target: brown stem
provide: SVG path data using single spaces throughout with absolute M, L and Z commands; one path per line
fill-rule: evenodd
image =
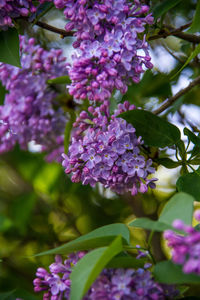
M 200 83 L 200 76 L 199 76 L 191 82 L 187 87 L 179 91 L 178 93 L 171 97 L 165 100 L 165 102 L 158 108 L 153 111 L 154 114 L 158 114 L 162 112 L 168 108 L 170 106 L 179 98 L 188 92 L 194 87 Z
M 64 29 L 60 29 L 46 23 L 39 21 L 37 21 L 35 25 L 36 25 L 42 28 L 47 30 L 61 35 L 62 37 L 63 38 L 69 36 L 73 36 L 74 32 L 73 31 L 69 32 L 65 31 Z
M 159 33 L 155 35 L 149 37 L 148 39 L 149 41 L 158 39 L 163 38 L 165 38 L 172 35 L 193 43 L 200 43 L 200 36 L 195 36 L 197 35 L 190 34 L 183 32 L 182 31 L 188 28 L 191 24 L 191 22 L 190 22 L 178 28 L 173 28 L 172 26 L 168 25 L 165 24 L 163 29 L 161 29 Z

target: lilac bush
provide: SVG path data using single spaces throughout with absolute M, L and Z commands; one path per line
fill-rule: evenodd
M 32 13 L 36 11 L 36 7 L 33 5 L 33 1 L 31 0 L 1 0 L 0 3 L 0 30 L 5 30 L 9 27 L 10 27 L 14 26 L 13 22 L 13 18 L 14 19 L 21 16 L 24 17 L 24 16 L 28 16 L 29 13 Z
M 80 0 L 76 1 L 72 0 L 67 1 L 59 0 L 53 0 L 57 8 L 64 8 L 64 13 L 67 20 L 69 20 L 65 27 L 66 31 L 76 30 L 74 34 L 76 40 L 72 45 L 78 50 L 73 55 L 73 65 L 69 69 L 69 75 L 72 82 L 68 87 L 69 93 L 77 99 L 88 99 L 92 101 L 103 101 L 109 99 L 114 89 L 118 89 L 122 93 L 126 93 L 128 84 L 132 81 L 139 82 L 140 78 L 140 74 L 144 72 L 144 66 L 147 68 L 152 68 L 151 60 L 148 50 L 148 44 L 145 39 L 145 35 L 138 37 L 144 32 L 146 24 L 152 24 L 153 19 L 151 14 L 144 16 L 150 8 L 146 5 L 142 5 L 139 0 L 132 1 L 122 0 L 116 1 L 112 0 L 100 1 L 95 0 L 91 1 Z
M 55 155 L 51 154 L 51 159 L 59 157 L 63 150 L 63 136 L 67 117 L 63 110 L 56 101 L 56 97 L 59 93 L 47 84 L 47 80 L 66 74 L 66 63 L 61 50 L 53 49 L 48 51 L 35 44 L 35 40 L 32 38 L 28 40 L 22 35 L 20 41 L 21 61 L 22 69 L 4 63 L 0 63 L 0 79 L 8 92 L 5 97 L 4 105 L 0 107 L 0 153 L 11 150 L 17 142 L 22 149 L 27 149 L 29 141 L 34 141 L 42 146 L 42 151 L 52 152 L 53 150 Z
M 135 109 L 134 105 L 130 105 L 127 100 L 124 104 L 120 104 L 111 117 L 109 110 L 109 102 L 105 102 L 99 107 L 95 108 L 91 106 L 88 108 L 88 112 L 82 111 L 74 124 L 75 129 L 73 133 L 68 155 L 63 154 L 63 165 L 67 174 L 72 173 L 71 181 L 76 182 L 81 182 L 84 184 L 89 184 L 94 187 L 96 183 L 101 183 L 104 187 L 109 188 L 120 194 L 130 191 L 133 196 L 139 191 L 143 193 L 147 192 L 148 187 L 155 188 L 155 178 L 147 179 L 148 175 L 154 173 L 155 169 L 153 168 L 151 159 L 146 159 L 142 153 L 140 147 L 143 143 L 141 137 L 137 137 L 133 126 L 117 116 L 124 111 Z
M 151 272 L 147 270 L 150 264 L 146 264 L 144 268 L 134 269 L 104 269 L 92 285 L 88 292 L 83 298 L 83 300 L 118 300 L 122 299 L 133 300 L 156 300 L 173 299 L 178 295 L 178 291 L 174 287 L 174 286 L 158 284 L 153 278 Z M 62 264 L 62 258 L 58 254 L 55 258 L 55 262 L 49 266 L 50 272 L 43 268 L 37 268 L 36 277 L 33 282 L 35 292 L 44 292 L 43 296 L 43 300 L 54 300 L 69 299 L 71 282 L 69 277 L 73 267 L 84 254 L 82 251 L 76 254 L 70 254 L 68 258 Z
M 32 151 L 31 145 L 36 144 L 41 152 L 45 152 L 47 163 L 56 160 L 59 164 L 41 165 L 41 155 L 34 155 L 34 162 L 28 165 L 33 155 L 18 151 L 0 157 L 0 239 L 1 243 L 0 260 L 3 271 L 0 275 L 0 296 L 16 299 L 32 298 L 32 291 L 26 291 L 34 262 L 31 258 L 21 270 L 21 255 L 30 257 L 34 249 L 38 256 L 76 251 L 65 259 L 57 255 L 54 263 L 49 266 L 49 270 L 38 268 L 34 282 L 34 292 L 43 294 L 43 300 L 75 299 L 80 300 L 147 300 L 182 299 L 199 296 L 192 283 L 200 282 L 200 235 L 199 226 L 192 228 L 192 213 L 195 201 L 200 201 L 199 152 L 200 138 L 198 121 L 189 119 L 186 105 L 198 107 L 198 102 L 200 78 L 198 72 L 199 18 L 199 1 L 195 12 L 195 1 L 162 1 L 134 0 L 0 0 L 0 35 L 2 39 L 0 53 L 0 154 L 10 151 L 18 144 L 20 149 Z M 172 250 L 172 261 L 180 266 L 174 266 L 163 249 L 162 234 L 175 216 L 177 220 L 173 224 L 174 230 L 164 232 L 164 236 Z M 180 169 L 180 176 L 172 174 L 177 182 L 167 180 L 167 185 L 162 184 L 163 171 L 160 167 Z M 185 75 L 189 85 L 174 94 L 173 85 L 179 86 L 182 70 L 187 66 L 193 71 Z M 174 60 L 167 69 L 168 74 L 161 70 L 160 61 L 170 54 Z M 152 193 L 147 191 L 154 188 L 156 179 L 152 177 L 157 167 L 160 180 L 158 192 Z M 142 76 L 145 71 L 152 68 L 148 41 L 153 41 L 151 50 L 155 60 L 156 68 Z M 67 56 L 70 51 L 71 57 L 68 64 L 61 49 L 50 49 L 53 43 L 63 48 Z M 109 189 L 114 192 L 113 201 L 108 201 L 103 189 Z M 63 10 L 65 29 L 60 28 L 59 12 L 55 9 Z M 173 123 L 185 125 L 183 140 L 181 132 Z M 114 102 L 115 95 L 121 103 L 116 106 Z M 35 42 L 35 36 L 40 44 L 40 33 L 43 47 Z M 20 59 L 22 69 L 5 63 L 20 65 Z M 171 192 L 178 191 L 170 198 L 169 184 Z M 61 163 L 69 177 L 67 181 Z M 174 280 L 181 292 L 172 285 Z M 139 109 L 123 99 L 132 101 Z M 89 185 L 97 189 L 86 188 L 82 185 Z M 161 46 L 166 56 L 160 55 Z M 200 222 L 200 211 L 195 214 Z M 18 32 L 24 32 L 25 36 L 18 36 Z M 79 249 L 92 252 L 86 254 Z M 18 44 L 20 39 L 20 56 Z
M 168 241 L 168 246 L 173 249 L 171 252 L 172 256 L 172 260 L 174 263 L 179 264 L 183 266 L 183 273 L 195 273 L 200 276 L 200 231 L 196 229 L 189 225 L 185 225 L 183 221 L 179 220 L 175 220 L 173 223 L 173 226 L 175 229 L 183 231 L 183 235 L 175 233 L 171 230 L 167 230 L 164 234 L 164 238 Z M 200 210 L 195 211 L 195 218 L 200 222 Z

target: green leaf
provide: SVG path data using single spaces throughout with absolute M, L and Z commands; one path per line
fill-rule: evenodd
M 157 162 L 165 167 L 170 169 L 178 167 L 181 163 L 179 162 L 174 161 L 168 158 L 159 158 L 155 161 Z
M 179 178 L 176 183 L 177 190 L 180 192 L 184 192 L 189 194 L 193 196 L 194 197 L 196 201 L 200 201 L 200 177 L 196 172 L 192 172 L 192 173 L 185 174 L 180 177 Z
M 129 226 L 137 227 L 149 230 L 155 231 L 162 232 L 169 229 L 173 230 L 173 227 L 170 225 L 163 222 L 157 221 L 152 220 L 148 218 L 138 218 L 129 224 Z
M 116 236 L 120 235 L 122 236 L 122 240 L 124 244 L 129 244 L 130 242 L 130 234 L 127 226 L 123 224 L 117 223 L 119 224 L 112 224 L 101 227 L 93 231 L 74 240 L 59 247 L 34 255 L 37 256 L 53 254 L 66 254 L 70 253 L 74 251 L 83 250 L 94 249 L 94 248 L 106 246 L 115 239 Z
M 117 108 L 117 107 L 119 103 L 122 99 L 122 94 L 118 92 L 120 91 L 115 91 L 112 95 L 109 101 L 110 103 L 110 115 L 112 115 Z
M 165 223 L 169 225 L 171 225 L 175 219 L 180 219 L 186 224 L 191 225 L 192 223 L 193 209 L 193 203 L 195 199 L 191 196 L 185 193 L 177 193 L 168 201 L 161 213 L 159 219 L 159 221 Z
M 200 146 L 200 138 L 197 136 L 191 131 L 187 128 L 184 128 L 184 133 L 187 137 L 188 135 L 189 140 L 194 144 L 198 146 Z
M 77 263 L 72 272 L 70 276 L 71 282 L 71 287 L 70 300 L 81 300 L 90 287 L 97 277 L 107 264 L 112 258 L 123 250 L 122 243 L 122 239 L 119 235 L 111 244 L 110 246 L 96 249 L 91 252 L 87 254 Z
M 62 76 L 52 79 L 47 80 L 47 83 L 50 84 L 70 84 L 71 82 L 70 78 L 68 77 L 70 76 Z
M 196 8 L 195 14 L 191 25 L 188 31 L 186 32 L 190 33 L 193 33 L 200 32 L 200 21 L 199 23 L 200 17 L 200 0 L 198 0 L 198 2 Z
M 190 165 L 200 165 L 200 158 L 196 158 L 191 160 L 189 162 Z
M 194 50 L 188 58 L 184 64 L 178 71 L 179 72 L 177 72 L 170 78 L 173 79 L 189 64 L 192 59 L 193 59 L 199 54 L 200 50 L 200 44 L 198 44 Z
M 193 207 L 194 198 L 189 195 L 185 193 L 177 193 L 170 199 L 164 207 L 162 211 L 158 220 L 156 221 L 146 218 L 140 218 L 136 219 L 130 223 L 129 222 L 129 226 L 137 227 L 149 230 L 155 231 L 162 232 L 168 229 L 175 230 L 172 226 L 173 221 L 176 219 L 181 219 L 185 224 L 192 225 Z
M 142 107 L 147 103 L 147 99 L 144 98 L 155 97 L 161 99 L 159 100 L 164 100 L 172 94 L 171 91 L 171 86 L 169 82 L 169 75 L 158 72 L 156 74 L 149 70 L 147 70 L 139 83 L 132 83 L 128 88 L 127 94 L 123 95 L 123 100 L 127 100 L 131 103 L 135 104 L 137 106 Z
M 125 255 L 127 256 L 117 256 L 112 259 L 107 265 L 106 267 L 109 268 L 143 268 L 146 261 L 145 259 L 136 259 L 136 258 L 129 255 Z
M 69 145 L 70 143 L 71 131 L 73 127 L 73 123 L 75 122 L 76 116 L 74 111 L 70 111 L 70 117 L 71 117 L 69 121 L 66 124 L 64 138 L 64 148 L 66 155 L 68 152 Z
M 0 39 L 1 43 L 0 52 L 0 62 L 1 62 L 16 66 L 21 68 L 19 50 L 19 39 L 17 30 L 14 28 L 10 28 L 6 31 L 0 31 Z
M 181 2 L 183 0 L 167 0 L 163 1 L 155 6 L 153 10 L 153 15 L 155 19 L 159 18 L 161 16 L 177 5 L 177 4 Z
M 171 261 L 162 261 L 155 265 L 153 272 L 154 275 L 156 280 L 161 283 L 172 284 L 181 284 L 196 283 L 200 283 L 200 276 L 193 274 L 184 274 L 181 269 L 183 267 L 181 266 L 173 264 Z
M 135 109 L 135 110 L 128 111 L 117 116 L 125 119 L 128 123 L 132 124 L 136 131 L 137 136 L 141 136 L 144 141 L 146 145 L 151 146 L 160 147 L 164 147 L 174 145 L 180 138 L 180 132 L 178 128 L 170 123 L 157 116 L 150 112 L 143 110 L 139 110 Z
M 2 84 L 0 80 L 0 105 L 3 105 L 4 103 L 5 96 L 7 91 L 6 90 L 4 86 Z
M 185 161 L 187 157 L 187 152 L 186 151 L 184 142 L 181 140 L 179 140 L 176 144 L 177 148 L 178 146 L 179 153 L 183 161 L 184 160 Z

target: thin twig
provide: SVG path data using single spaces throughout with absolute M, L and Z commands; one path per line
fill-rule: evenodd
M 72 36 L 73 36 L 74 32 L 72 31 L 68 32 L 63 29 L 60 29 L 46 23 L 39 21 L 37 21 L 35 25 L 36 25 L 42 28 L 55 33 L 60 34 L 63 38 L 69 36 L 67 37 Z
M 182 64 L 183 64 L 186 62 L 182 60 L 177 56 L 163 43 L 162 44 L 162 45 L 167 52 L 175 59 Z
M 179 27 L 180 28 L 175 28 L 169 25 L 165 24 L 163 28 L 163 29 L 160 30 L 160 32 L 158 32 L 158 34 L 151 36 L 147 39 L 150 41 L 150 40 L 154 40 L 162 38 L 165 38 L 169 36 L 175 36 L 190 42 L 195 43 L 200 43 L 200 36 L 195 35 L 193 34 L 189 34 L 182 31 L 186 29 L 191 26 L 191 22 L 184 25 Z
M 187 87 L 179 91 L 178 93 L 171 97 L 165 100 L 165 101 L 160 107 L 153 111 L 154 114 L 158 114 L 162 112 L 172 105 L 176 100 L 185 94 L 189 91 L 194 87 L 200 83 L 200 76 L 199 76 L 191 82 Z
M 200 36 L 197 36 L 195 35 L 182 32 L 178 32 L 180 33 L 173 33 L 172 35 L 182 39 L 188 41 L 192 43 L 200 43 Z

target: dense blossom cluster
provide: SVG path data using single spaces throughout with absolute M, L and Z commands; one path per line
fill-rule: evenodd
M 173 299 L 177 296 L 177 292 L 173 286 L 160 285 L 154 281 L 151 274 L 148 270 L 140 268 L 136 270 L 132 269 L 104 269 L 83 299 L 84 300 L 118 300 L 122 299 L 133 300 L 146 300 L 150 299 L 155 300 Z M 62 263 L 62 258 L 57 255 L 54 263 L 49 266 L 50 272 L 47 271 L 43 268 L 38 268 L 36 274 L 37 278 L 33 281 L 35 292 L 45 291 L 43 298 L 45 300 L 54 300 L 69 299 L 70 289 L 70 277 L 71 269 L 84 254 L 81 252 L 79 253 L 69 255 L 69 258 Z
M 0 30 L 2 29 L 4 30 L 13 25 L 12 19 L 22 16 L 26 16 L 30 13 L 31 13 L 35 12 L 36 8 L 33 4 L 33 1 L 31 0 L 1 0 L 0 3 Z
M 76 254 L 70 254 L 67 260 L 65 260 L 63 264 L 61 256 L 57 255 L 56 254 L 55 261 L 55 262 L 49 266 L 50 272 L 51 273 L 47 272 L 44 268 L 38 268 L 36 274 L 37 278 L 33 281 L 34 287 L 34 291 L 37 292 L 46 291 L 43 296 L 43 300 L 47 300 L 49 299 L 54 300 L 69 299 L 70 289 L 70 283 L 69 274 L 70 276 L 72 266 L 76 264 L 79 259 L 84 256 L 84 252 L 80 252 Z
M 0 107 L 0 153 L 11 150 L 18 141 L 22 149 L 27 149 L 29 141 L 34 141 L 42 146 L 45 151 L 53 151 L 57 145 L 60 147 L 65 127 L 66 120 L 66 115 L 62 109 L 55 100 L 58 93 L 46 83 L 47 80 L 66 74 L 66 63 L 61 50 L 52 49 L 48 51 L 35 44 L 33 37 L 27 41 L 24 37 L 20 37 L 21 63 L 22 69 L 13 66 L 1 63 L 0 66 L 0 79 L 8 92 L 5 97 L 4 105 Z M 63 146 L 59 151 L 63 152 Z
M 174 220 L 173 226 L 175 229 L 183 231 L 184 235 L 181 235 L 170 230 L 165 231 L 164 237 L 168 242 L 168 246 L 172 248 L 172 259 L 174 263 L 183 265 L 183 273 L 195 273 L 200 275 L 200 232 L 191 226 L 185 224 L 180 220 Z M 200 210 L 195 211 L 195 218 L 200 222 Z
M 152 68 L 151 59 L 148 52 L 148 46 L 144 35 L 141 40 L 139 36 L 145 29 L 145 24 L 151 24 L 153 20 L 151 14 L 145 15 L 148 11 L 149 7 L 145 5 L 141 5 L 139 0 L 130 1 L 126 0 L 108 0 L 104 1 L 98 0 L 71 0 L 67 1 L 63 0 L 53 0 L 57 8 L 64 8 L 64 14 L 69 21 L 65 27 L 67 31 L 75 30 L 76 41 L 72 44 L 77 50 L 73 57 L 73 65 L 69 69 L 69 75 L 72 81 L 71 85 L 68 86 L 70 94 L 77 99 L 83 99 L 87 98 L 93 101 L 101 101 L 108 100 L 115 88 L 119 90 L 123 93 L 127 92 L 127 87 L 131 79 L 135 82 L 140 81 L 140 74 L 145 71 L 143 67 Z
M 100 107 L 94 108 L 92 106 L 88 108 L 88 112 L 82 111 L 74 124 L 76 129 L 73 135 L 68 155 L 63 154 L 64 159 L 63 164 L 66 173 L 72 173 L 72 181 L 77 182 L 82 181 L 83 184 L 89 184 L 93 186 L 98 182 L 102 183 L 106 188 L 110 188 L 118 193 L 122 193 L 130 191 L 134 196 L 139 191 L 143 193 L 147 191 L 148 187 L 155 188 L 154 179 L 147 179 L 148 175 L 155 172 L 150 159 L 146 160 L 144 156 L 140 154 L 140 146 L 142 143 L 141 137 L 137 138 L 133 126 L 117 116 L 124 111 L 134 109 L 134 106 L 129 104 L 127 101 L 123 104 L 119 104 L 118 108 L 112 116 L 110 116 L 109 107 L 109 103 L 105 101 Z

